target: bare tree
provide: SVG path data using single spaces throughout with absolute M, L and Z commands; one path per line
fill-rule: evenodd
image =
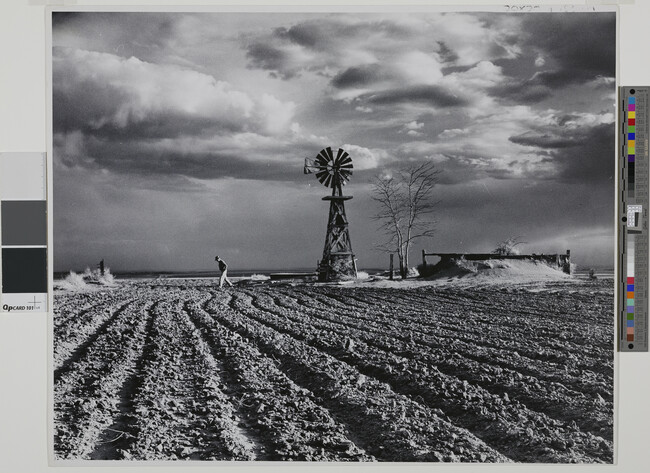
M 402 278 L 406 278 L 409 266 L 409 251 L 415 239 L 434 236 L 435 222 L 432 215 L 439 201 L 433 201 L 433 191 L 441 171 L 436 169 L 433 163 L 425 163 L 397 171 L 392 177 L 376 176 L 373 181 L 372 197 L 379 205 L 379 211 L 372 217 L 381 223 L 380 227 L 389 239 L 378 248 L 387 252 L 396 252 L 399 260 L 400 273 Z
M 515 237 L 511 237 L 499 243 L 495 249 L 491 253 L 502 256 L 517 255 L 519 254 L 519 250 L 515 248 L 517 245 L 524 244 L 528 243 L 524 241 L 520 241 L 520 236 Z

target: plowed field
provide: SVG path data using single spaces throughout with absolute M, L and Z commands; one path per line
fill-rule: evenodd
M 394 461 L 497 462 L 611 462 L 613 458 L 613 291 L 611 282 L 558 282 L 533 292 L 523 287 L 485 287 L 472 289 L 422 287 L 410 289 L 278 284 L 241 285 L 222 290 L 203 280 L 151 280 L 122 282 L 119 288 L 80 294 L 56 294 L 54 322 L 54 451 L 57 459 Z

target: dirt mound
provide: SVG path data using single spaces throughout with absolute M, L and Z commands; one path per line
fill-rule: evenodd
M 553 281 L 570 279 L 570 275 L 541 261 L 529 260 L 496 259 L 481 261 L 469 261 L 463 258 L 447 261 L 442 267 L 440 263 L 434 267 L 434 274 L 424 279 L 431 280 L 440 280 L 466 282 L 473 284 L 510 283 L 515 284 L 542 281 Z

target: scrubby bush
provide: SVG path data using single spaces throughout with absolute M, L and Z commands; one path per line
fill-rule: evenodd
M 417 270 L 418 272 L 420 277 L 427 277 L 433 275 L 436 271 L 434 268 L 438 265 L 426 264 L 421 264 L 417 266 Z

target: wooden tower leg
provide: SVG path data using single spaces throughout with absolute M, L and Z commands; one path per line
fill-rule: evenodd
M 355 279 L 357 276 L 356 266 L 352 250 L 348 227 L 348 223 L 345 212 L 344 201 L 351 199 L 351 196 L 328 196 L 323 199 L 330 200 L 330 208 L 328 221 L 327 232 L 322 260 L 319 269 L 319 281 L 332 281 L 350 279 Z

